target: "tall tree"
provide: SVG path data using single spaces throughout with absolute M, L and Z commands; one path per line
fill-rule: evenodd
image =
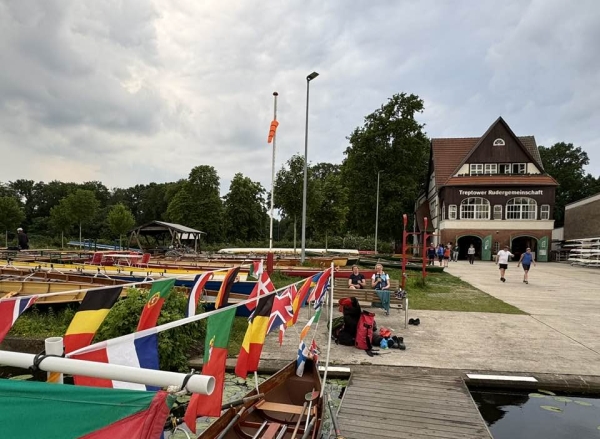
M 224 213 L 227 237 L 231 239 L 238 239 L 244 241 L 249 241 L 256 240 L 265 236 L 264 226 L 266 222 L 265 194 L 265 190 L 259 182 L 253 182 L 249 177 L 245 177 L 240 173 L 236 173 L 231 182 L 229 192 L 224 199 Z
M 106 221 L 111 232 L 119 237 L 119 246 L 122 250 L 122 235 L 126 234 L 135 224 L 135 220 L 133 215 L 129 209 L 123 204 L 117 204 L 110 207 Z
M 342 183 L 341 174 L 338 167 L 334 166 L 320 178 L 315 181 L 318 186 L 317 192 L 319 200 L 314 214 L 312 217 L 312 223 L 320 235 L 325 237 L 325 248 L 328 249 L 328 234 L 342 231 L 346 223 L 346 218 L 349 210 L 348 201 L 348 190 Z M 320 164 L 315 166 L 316 174 L 321 168 Z
M 80 245 L 81 247 L 82 235 L 82 226 L 88 224 L 94 217 L 99 207 L 100 202 L 96 199 L 93 191 L 79 189 L 65 198 L 65 202 L 69 217 L 74 224 L 78 224 L 79 228 L 79 237 Z
M 24 209 L 25 217 L 24 222 L 25 220 L 26 225 L 30 225 L 32 223 L 35 211 L 34 192 L 35 182 L 32 180 L 19 179 L 9 183 L 9 187 L 17 193 L 18 199 L 23 205 Z
M 203 231 L 207 233 L 207 240 L 214 242 L 220 241 L 222 234 L 223 207 L 220 195 L 218 174 L 214 167 L 206 165 L 202 165 L 193 168 L 187 180 L 170 200 L 166 213 L 166 219 L 190 227 Z
M 296 242 L 297 222 L 301 219 L 303 204 L 304 161 L 303 157 L 299 155 L 294 155 L 287 161 L 287 167 L 282 167 L 277 173 L 274 188 L 274 207 L 279 209 L 284 216 L 294 221 L 294 251 L 296 248 Z M 313 173 L 309 166 L 308 171 L 307 188 L 307 221 L 309 212 L 313 211 L 318 202 L 317 192 L 315 185 L 315 179 L 311 178 Z
M 5 246 L 8 247 L 8 230 L 14 230 L 21 225 L 21 222 L 25 219 L 25 215 L 18 202 L 14 197 L 0 197 L 0 229 L 5 231 Z
M 350 145 L 345 152 L 346 157 L 342 165 L 343 184 L 349 189 L 350 199 L 348 218 L 348 227 L 359 234 L 368 235 L 374 232 L 375 227 L 377 196 L 377 178 L 380 171 L 379 223 L 380 236 L 384 238 L 400 238 L 402 233 L 402 213 L 413 213 L 415 200 L 424 186 L 427 171 L 429 152 L 428 140 L 423 130 L 424 126 L 414 118 L 425 109 L 423 102 L 417 95 L 402 93 L 393 96 L 377 110 L 365 117 L 365 125 L 356 128 L 348 138 Z
M 559 184 L 556 193 L 554 214 L 555 226 L 559 227 L 564 224 L 564 213 L 565 205 L 600 192 L 600 178 L 596 178 L 590 174 L 586 174 L 584 167 L 589 164 L 589 158 L 586 152 L 580 147 L 576 147 L 571 143 L 559 142 L 548 148 L 540 145 L 539 150 L 545 171 L 555 179 Z
M 72 228 L 73 224 L 70 217 L 68 208 L 65 197 L 58 205 L 52 207 L 50 211 L 50 220 L 49 224 L 52 230 L 61 234 L 61 248 L 64 247 L 64 233 Z

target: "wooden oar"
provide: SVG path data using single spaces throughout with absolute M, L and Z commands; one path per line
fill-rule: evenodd
M 244 413 L 249 414 L 253 412 L 255 408 L 255 406 L 251 406 L 250 408 L 246 410 L 246 407 L 242 407 L 242 408 L 234 417 L 229 423 L 217 437 L 216 439 L 223 439 L 225 436 L 237 422 Z
M 315 424 L 315 421 L 317 417 L 316 416 L 312 418 L 307 429 L 305 430 L 303 435 L 301 439 L 308 439 Z
M 226 403 L 221 406 L 221 410 L 224 410 L 230 408 L 235 407 L 250 401 L 264 397 L 264 393 L 259 394 L 243 398 Z
M 295 428 L 293 431 L 293 433 L 291 439 L 295 439 L 301 422 L 304 415 L 305 411 L 307 407 L 308 401 L 305 401 L 301 412 L 296 424 Z
M 310 401 L 309 404 L 306 422 L 305 427 L 305 431 L 308 427 L 311 413 L 312 403 L 319 395 L 319 392 L 315 391 L 314 387 L 312 391 L 312 392 L 306 394 L 305 396 L 305 400 Z
M 345 439 L 342 435 L 340 430 L 339 429 L 338 421 L 331 404 L 331 398 L 329 398 L 327 402 L 327 405 L 329 410 L 332 423 L 334 428 L 335 434 L 335 439 Z
M 259 438 L 260 435 L 265 427 L 268 423 L 269 422 L 265 420 L 259 428 L 255 434 L 256 435 L 253 435 L 252 439 L 256 439 Z

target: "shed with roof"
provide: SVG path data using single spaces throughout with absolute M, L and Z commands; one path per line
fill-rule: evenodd
M 170 248 L 174 248 L 187 247 L 192 248 L 196 252 L 200 251 L 201 237 L 207 233 L 183 225 L 159 221 L 153 221 L 133 229 L 129 233 L 129 240 L 130 246 L 134 241 L 143 251 L 156 254 L 164 252 Z

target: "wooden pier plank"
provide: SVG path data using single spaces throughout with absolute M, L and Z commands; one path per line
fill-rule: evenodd
M 442 376 L 388 375 L 373 371 L 369 373 L 353 373 L 344 395 L 338 419 L 342 433 L 346 439 L 360 439 L 368 437 L 376 439 L 420 437 L 426 439 L 491 439 L 492 437 L 461 377 Z

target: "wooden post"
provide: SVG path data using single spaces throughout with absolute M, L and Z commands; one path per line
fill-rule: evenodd
M 407 220 L 407 215 L 403 213 L 403 222 L 402 245 L 402 270 L 401 277 L 402 275 L 401 286 L 402 290 L 406 289 L 405 288 L 406 282 L 406 242 L 408 233 L 406 232 Z

